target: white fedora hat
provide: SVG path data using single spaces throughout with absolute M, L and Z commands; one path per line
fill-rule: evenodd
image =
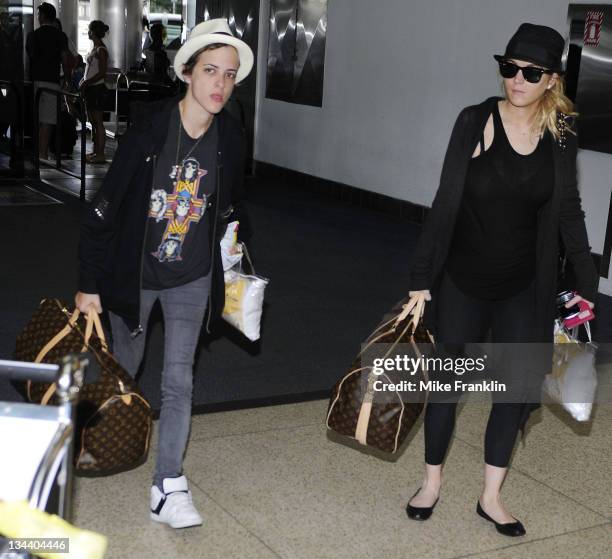
M 189 59 L 192 55 L 209 44 L 222 43 L 235 47 L 238 52 L 240 64 L 236 78 L 236 83 L 238 83 L 248 76 L 253 66 L 254 56 L 252 51 L 246 43 L 232 35 L 230 28 L 226 19 L 222 18 L 208 20 L 201 23 L 193 28 L 188 40 L 184 43 L 178 51 L 175 57 L 174 66 L 175 74 L 183 81 L 185 81 L 183 74 L 183 66 Z

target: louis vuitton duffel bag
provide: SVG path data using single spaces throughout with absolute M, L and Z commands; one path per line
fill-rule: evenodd
M 151 408 L 134 381 L 109 352 L 105 336 L 98 314 L 94 311 L 84 317 L 78 310 L 70 311 L 58 299 L 44 299 L 16 341 L 14 359 L 22 361 L 49 363 L 57 363 L 67 353 L 88 351 L 96 361 L 101 373 L 96 381 L 84 385 L 79 396 L 75 442 L 75 473 L 92 476 L 109 475 L 134 468 L 147 460 L 152 422 Z M 55 384 L 28 382 L 26 386 L 27 397 L 30 402 L 42 404 L 54 403 Z
M 390 314 L 391 318 L 382 322 L 367 339 L 364 347 L 352 364 L 348 373 L 341 377 L 332 390 L 326 421 L 327 428 L 338 433 L 355 439 L 363 445 L 372 447 L 387 453 L 396 453 L 402 444 L 424 408 L 425 401 L 416 398 L 412 401 L 406 401 L 405 395 L 397 388 L 380 392 L 375 391 L 376 380 L 391 387 L 397 386 L 387 374 L 374 371 L 371 364 L 364 365 L 362 361 L 367 350 L 380 343 L 384 350 L 383 358 L 389 357 L 400 343 L 417 358 L 422 355 L 420 345 L 432 346 L 434 342 L 433 337 L 421 324 L 425 301 L 423 296 L 418 295 L 396 305 Z M 416 382 L 427 379 L 427 374 L 424 368 L 420 368 L 412 378 Z

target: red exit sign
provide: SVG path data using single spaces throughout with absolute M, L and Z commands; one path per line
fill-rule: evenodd
M 600 41 L 601 29 L 603 22 L 603 11 L 587 11 L 586 17 L 584 35 L 584 46 L 589 46 L 598 47 Z

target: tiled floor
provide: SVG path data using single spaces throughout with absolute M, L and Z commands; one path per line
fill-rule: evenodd
M 23 181 L 19 182 L 15 181 L 15 185 L 3 184 L 0 190 L 0 206 L 31 206 L 54 205 L 61 204 L 61 202 L 50 196 L 40 192 L 24 183 Z
M 510 510 L 525 523 L 529 535 L 516 541 L 503 537 L 474 513 L 481 484 L 482 438 L 489 406 L 466 403 L 459 414 L 456 434 L 446 466 L 443 494 L 432 518 L 423 524 L 408 520 L 403 508 L 418 486 L 422 475 L 422 424 L 415 428 L 413 439 L 397 461 L 385 461 L 334 440 L 325 431 L 326 400 L 305 403 L 195 416 L 185 466 L 195 501 L 205 518 L 204 526 L 177 531 L 151 521 L 148 516 L 148 495 L 156 443 L 154 436 L 150 461 L 136 470 L 108 478 L 79 479 L 76 488 L 76 525 L 106 534 L 109 540 L 108 558 L 192 558 L 387 559 L 416 557 L 431 558 L 610 558 L 612 536 L 612 405 L 600 404 L 589 426 L 577 428 L 560 412 L 545 407 L 536 418 L 523 446 L 519 443 L 503 493 Z

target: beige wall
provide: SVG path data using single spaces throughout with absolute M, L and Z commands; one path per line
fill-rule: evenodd
M 552 26 L 565 35 L 568 2 L 560 0 L 383 0 L 374 3 L 368 0 L 335 0 L 329 1 L 323 108 L 296 105 L 265 98 L 269 0 L 261 0 L 261 17 L 255 152 L 255 159 L 424 205 L 430 205 L 437 187 L 442 161 L 453 122 L 461 108 L 500 93 L 493 53 L 502 53 L 508 40 L 519 24 L 525 21 Z M 585 151 L 579 155 L 581 187 L 591 245 L 595 252 L 602 253 L 612 178 L 612 155 Z M 601 279 L 600 291 L 612 295 L 612 281 Z

